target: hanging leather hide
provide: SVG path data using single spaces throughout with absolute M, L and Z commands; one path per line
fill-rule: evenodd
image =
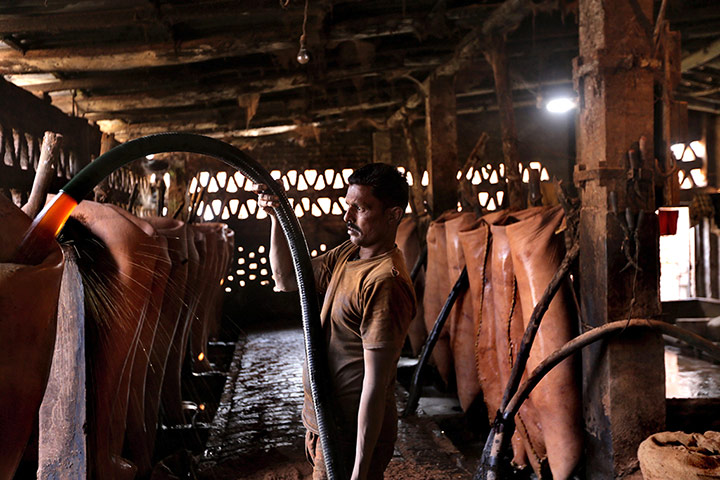
M 475 341 L 473 311 L 471 293 L 469 289 L 460 294 L 450 314 L 449 321 L 449 335 L 454 367 L 458 396 L 462 409 L 466 411 L 478 395 L 480 390 L 474 358 Z M 466 264 L 459 237 L 459 232 L 474 223 L 476 216 L 471 213 L 462 213 L 456 217 L 445 222 L 448 270 L 449 278 L 454 282 L 459 276 Z
M 35 265 L 9 263 L 32 221 L 5 196 L 0 194 L 0 280 L 0 327 L 3 333 L 0 337 L 0 419 L 0 478 L 12 478 L 27 444 L 46 386 L 51 365 L 55 339 L 57 306 L 64 261 L 62 252 L 56 242 L 42 261 Z
M 408 271 L 412 269 L 421 253 L 421 249 L 420 240 L 418 236 L 418 224 L 416 220 L 413 216 L 407 215 L 401 222 L 398 227 L 396 238 L 396 243 L 398 247 L 403 253 Z M 414 284 L 417 301 L 417 307 L 416 314 L 411 323 L 409 328 L 408 335 L 413 354 L 418 355 L 427 337 L 427 332 L 424 321 L 423 299 L 423 295 L 425 284 L 425 272 L 422 268 L 416 278 Z
M 566 479 L 570 477 L 582 454 L 581 402 L 577 372 L 572 358 L 564 361 L 554 368 L 531 392 L 530 398 L 538 413 L 550 468 L 554 479 Z M 507 226 L 507 231 L 522 309 L 524 327 L 528 325 L 532 311 L 563 260 L 565 249 L 563 236 L 556 233 L 560 228 L 564 218 L 562 207 L 539 207 L 531 210 L 527 217 Z M 528 359 L 527 371 L 532 371 L 540 362 L 575 336 L 576 328 L 564 289 L 560 288 L 543 318 Z
M 196 234 L 195 230 L 186 225 L 184 231 L 186 236 L 185 243 L 187 247 L 187 279 L 184 291 L 178 327 L 173 336 L 162 385 L 162 406 L 166 421 L 171 425 L 183 424 L 186 420 L 183 414 L 181 380 L 182 366 L 187 353 L 192 322 L 195 317 L 200 299 L 201 284 L 199 277 L 201 256 L 196 245 Z M 204 247 L 204 241 L 199 243 Z
M 449 211 L 444 213 L 430 224 L 427 235 L 427 247 L 428 251 L 425 292 L 423 301 L 425 314 L 425 324 L 427 331 L 431 331 L 456 279 L 450 279 L 447 261 L 447 251 L 445 229 L 445 222 L 458 216 L 458 212 Z M 431 356 L 443 382 L 447 385 L 452 383 L 453 377 L 453 366 L 450 345 L 449 329 L 446 323 L 440 334 Z
M 82 226 L 67 224 L 76 249 L 85 290 L 89 389 L 88 394 L 88 435 L 90 470 L 94 478 L 134 479 L 137 468 L 121 456 L 127 417 L 131 379 L 136 349 L 150 299 L 155 272 L 144 263 L 158 252 L 148 241 L 148 235 L 123 214 L 113 207 L 88 201 L 82 201 L 71 216 Z

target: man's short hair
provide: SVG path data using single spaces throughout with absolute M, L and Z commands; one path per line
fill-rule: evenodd
M 407 181 L 397 169 L 390 165 L 382 163 L 370 163 L 355 170 L 348 179 L 349 185 L 363 185 L 371 187 L 372 194 L 381 201 L 386 208 L 399 207 L 404 211 L 408 204 L 409 194 L 409 189 Z

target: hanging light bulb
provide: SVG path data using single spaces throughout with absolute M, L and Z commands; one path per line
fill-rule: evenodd
M 299 40 L 300 47 L 296 59 L 300 65 L 304 65 L 308 63 L 310 59 L 310 57 L 306 48 L 306 31 L 308 15 L 308 6 L 309 0 L 306 0 L 305 3 L 302 28 L 302 34 Z
M 304 65 L 308 63 L 310 59 L 308 52 L 304 45 L 301 45 L 296 58 L 299 64 L 300 64 Z

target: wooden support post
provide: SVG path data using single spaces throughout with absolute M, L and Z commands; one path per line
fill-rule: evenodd
M 642 159 L 629 161 L 628 149 L 642 136 L 646 136 L 645 149 L 652 150 L 653 116 L 653 78 L 652 43 L 645 26 L 652 24 L 653 0 L 580 0 L 579 56 L 576 60 L 574 76 L 580 107 L 578 138 L 578 164 L 574 178 L 582 188 L 582 206 L 580 222 L 580 273 L 582 318 L 593 327 L 628 318 L 654 318 L 659 316 L 659 244 L 654 202 L 654 155 L 650 150 Z M 585 349 L 582 356 L 584 413 L 586 428 L 587 479 L 640 478 L 636 448 L 647 436 L 664 428 L 665 404 L 663 341 L 660 335 L 643 331 Z
M 708 172 L 708 185 L 717 188 L 720 184 L 720 117 L 707 115 L 706 118 L 706 144 Z
M 427 201 L 433 217 L 439 216 L 443 211 L 457 208 L 457 182 L 456 175 L 459 168 L 457 156 L 456 102 L 454 76 L 440 76 L 434 78 L 430 81 L 426 101 L 427 161 L 427 168 L 429 179 L 427 194 Z
M 426 211 L 425 189 L 421 184 L 422 174 L 419 158 L 420 155 L 415 136 L 410 120 L 405 116 L 402 123 L 403 134 L 406 148 L 408 170 L 412 177 L 413 181 L 410 190 L 410 197 L 409 201 L 412 211 L 415 216 L 423 215 Z
M 503 151 L 510 210 L 518 210 L 524 208 L 526 204 L 522 190 L 522 180 L 519 168 L 519 156 L 516 127 L 515 126 L 511 84 L 508 72 L 507 57 L 505 50 L 505 40 L 501 37 L 493 37 L 488 40 L 488 47 L 485 51 L 485 55 L 492 68 L 493 72 L 500 119 Z
M 42 480 L 59 479 L 71 479 L 83 480 L 87 478 L 86 395 L 86 383 L 84 309 L 84 291 L 73 248 L 69 247 L 64 251 L 66 260 L 62 280 L 58 306 L 57 331 L 54 352 L 46 390 L 39 410 L 38 471 L 37 478 Z
M 111 190 L 108 177 L 106 176 L 100 183 L 95 186 L 93 190 L 94 194 L 94 201 L 99 202 L 105 202 L 109 201 Z M 103 133 L 100 142 L 100 155 L 103 155 L 113 148 L 119 145 L 113 134 Z
M 377 131 L 372 134 L 373 148 L 373 162 L 378 162 L 392 164 L 391 144 L 392 145 L 390 131 Z
M 30 196 L 27 203 L 21 208 L 29 217 L 33 218 L 40 212 L 43 207 L 52 182 L 55 176 L 55 167 L 59 157 L 62 146 L 62 135 L 47 131 L 44 135 L 41 151 Z

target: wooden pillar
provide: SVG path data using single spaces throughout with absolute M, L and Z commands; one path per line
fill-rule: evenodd
M 485 51 L 486 58 L 492 67 L 499 113 L 502 139 L 502 143 L 510 210 L 518 210 L 524 208 L 526 204 L 523 192 L 521 174 L 519 167 L 519 156 L 517 134 L 514 118 L 514 110 L 512 96 L 512 91 L 508 69 L 508 63 L 505 46 L 505 40 L 501 37 L 493 37 L 488 39 L 488 47 Z
M 575 177 L 582 189 L 580 276 L 582 317 L 591 327 L 630 318 L 654 318 L 659 316 L 659 244 L 654 202 L 653 110 L 653 62 L 651 57 L 653 0 L 580 0 L 579 56 L 576 60 L 574 78 L 579 97 L 578 162 Z M 647 436 L 664 428 L 665 404 L 663 346 L 662 337 L 648 330 L 632 335 L 624 333 L 616 339 L 585 349 L 582 354 L 584 413 L 586 427 L 587 479 L 638 478 L 637 447 Z M 647 156 L 633 165 L 628 159 L 628 149 L 644 135 Z M 639 268 L 628 264 L 628 257 L 637 262 Z
M 389 164 L 392 164 L 392 159 L 391 148 L 392 144 L 391 139 L 391 135 L 389 131 L 378 131 L 373 133 L 372 137 L 373 143 L 373 162 L 377 162 Z
M 720 184 L 720 118 L 714 116 L 706 115 L 706 150 L 708 170 L 708 185 L 717 188 Z
M 426 100 L 427 161 L 427 168 L 429 179 L 427 194 L 427 201 L 432 213 L 433 217 L 437 217 L 445 210 L 457 208 L 457 188 L 458 184 L 456 176 L 459 169 L 457 154 L 456 102 L 454 76 L 439 76 L 430 80 Z

